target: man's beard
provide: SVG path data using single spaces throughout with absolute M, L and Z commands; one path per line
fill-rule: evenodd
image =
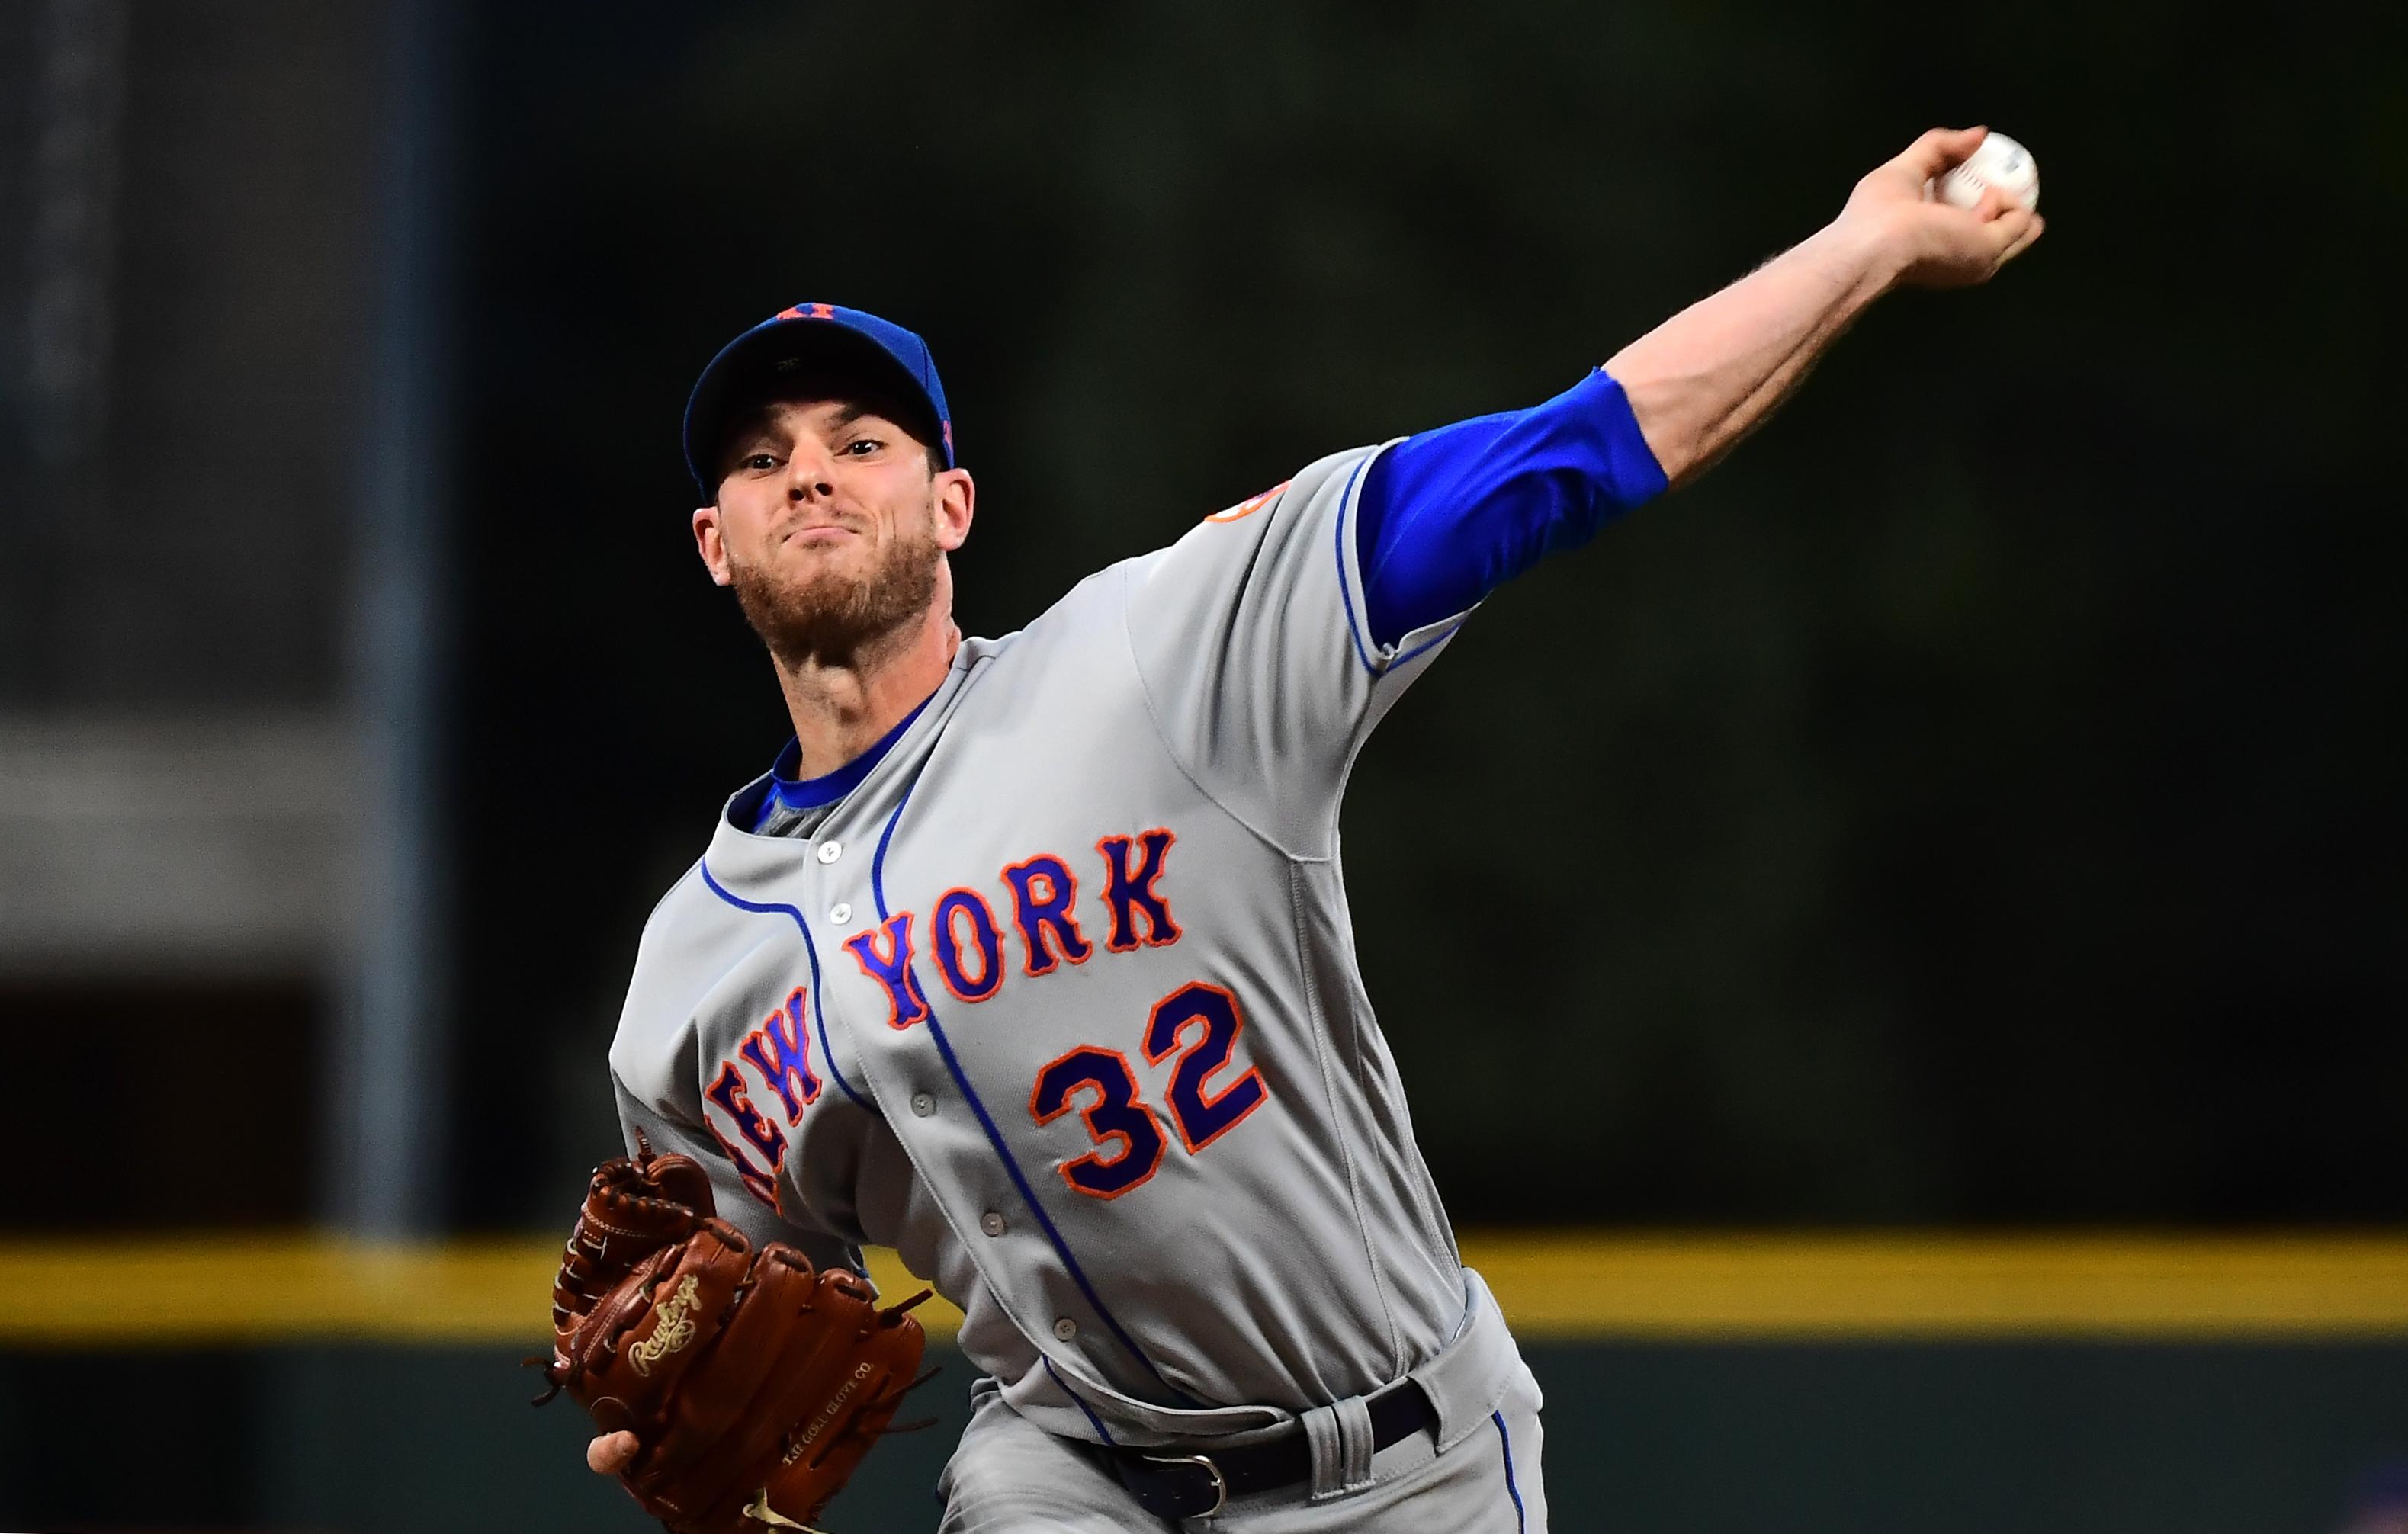
M 932 518 L 924 517 L 907 530 L 898 521 L 897 532 L 867 580 L 827 571 L 798 579 L 770 568 L 730 563 L 731 583 L 744 617 L 780 664 L 792 671 L 810 664 L 853 664 L 881 648 L 882 641 L 902 636 L 925 614 L 935 595 L 941 554 L 933 537 Z

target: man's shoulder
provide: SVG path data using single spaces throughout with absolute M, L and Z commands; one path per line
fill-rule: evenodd
M 1087 576 L 1021 627 L 994 638 L 966 638 L 978 694 L 993 700 L 997 695 L 1065 683 L 1080 673 L 1082 658 L 1106 667 L 1120 664 L 1126 653 L 1125 612 L 1137 573 L 1168 551 L 1157 551 L 1113 563 Z
M 972 641 L 989 648 L 997 659 L 1015 651 L 1060 645 L 1088 632 L 1113 624 L 1125 602 L 1131 571 L 1159 555 L 1159 551 L 1116 561 L 1086 576 L 1031 620 L 1025 627 L 996 638 Z
M 1258 533 L 1273 526 L 1291 531 L 1309 508 L 1317 512 L 1335 506 L 1367 463 L 1388 443 L 1345 449 L 1316 460 L 1288 479 L 1181 527 L 1168 543 L 1112 562 L 1086 576 L 1023 628 L 994 638 L 965 641 L 984 651 L 983 658 L 1001 659 L 1018 650 L 1029 660 L 1095 637 L 1121 638 L 1129 609 L 1157 598 L 1147 590 L 1154 576 L 1187 567 L 1198 553 L 1249 563 L 1260 556 Z M 1225 536 L 1223 529 L 1244 528 L 1246 532 Z
M 612 1064 L 624 1082 L 660 1063 L 664 1044 L 690 1026 L 698 997 L 708 992 L 727 963 L 727 950 L 747 941 L 738 925 L 744 914 L 716 895 L 706 862 L 698 857 L 671 885 L 652 909 L 641 932 L 611 1052 Z
M 647 917 L 638 944 L 638 963 L 674 941 L 679 929 L 692 926 L 707 919 L 717 901 L 710 893 L 707 863 L 698 855 L 663 893 Z

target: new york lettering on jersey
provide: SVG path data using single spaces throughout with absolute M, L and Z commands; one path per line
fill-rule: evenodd
M 921 959 L 932 964 L 953 998 L 969 1004 L 992 999 L 1011 969 L 997 904 L 1010 911 L 1023 974 L 1047 975 L 1064 959 L 1082 964 L 1096 949 L 1082 934 L 1074 873 L 1054 854 L 1039 854 L 999 870 L 991 885 L 1010 891 L 993 902 L 975 886 L 955 886 L 939 896 L 927 922 L 908 909 L 843 941 L 844 952 L 886 992 L 889 1028 L 910 1028 L 931 1016 L 919 979 Z M 809 985 L 798 985 L 719 1063 L 702 1097 L 719 1111 L 710 1127 L 754 1196 L 774 1211 L 790 1131 L 824 1088 L 813 1067 Z M 1166 1101 L 1189 1149 L 1200 1149 L 1263 1099 L 1263 1087 L 1254 1071 L 1206 1097 L 1204 1082 L 1228 1063 L 1242 1024 L 1231 992 L 1198 982 L 1164 998 L 1148 1016 L 1143 1057 L 1159 1065 L 1189 1031 Z M 1139 834 L 1098 838 L 1100 911 L 1089 914 L 1106 925 L 1105 949 L 1118 953 L 1175 942 L 1181 932 L 1158 886 L 1175 833 L 1158 826 Z M 1064 1112 L 1077 1085 L 1091 1084 L 1098 1099 L 1082 1110 L 1093 1131 L 1099 1113 L 1152 1121 L 1132 1077 L 1093 1082 L 1056 1070 L 1039 1073 L 1039 1094 L 1051 1103 L 1039 1123 Z M 1090 1154 L 1062 1165 L 1065 1180 L 1083 1192 L 1125 1191 L 1126 1174 L 1093 1175 L 1096 1168 L 1126 1167 L 1134 1143 L 1161 1144 L 1158 1127 L 1120 1137 L 1120 1154 L 1108 1158 Z

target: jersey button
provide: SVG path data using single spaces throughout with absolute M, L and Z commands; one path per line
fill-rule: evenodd
M 930 1093 L 922 1092 L 913 1095 L 910 1100 L 910 1108 L 915 1116 L 925 1117 L 933 1115 L 936 1110 L 936 1100 Z
M 1053 1327 L 1053 1333 L 1058 1340 L 1068 1342 L 1075 1339 L 1079 1328 L 1074 1319 L 1063 1317 L 1056 1320 Z
M 817 850 L 817 860 L 824 865 L 832 864 L 838 860 L 841 852 L 841 844 L 834 839 L 820 843 Z
M 998 1237 L 1005 1233 L 1008 1225 L 1005 1219 L 999 1212 L 990 1211 L 982 1214 L 980 1224 L 982 1231 L 988 1237 Z
M 847 903 L 838 903 L 829 910 L 828 919 L 831 924 L 839 926 L 848 924 L 852 917 L 852 907 Z

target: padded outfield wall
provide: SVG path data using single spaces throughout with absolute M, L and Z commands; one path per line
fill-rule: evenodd
M 1948 1529 L 1965 1534 L 2334 1530 L 2351 1482 L 2408 1451 L 2408 1238 L 1610 1238 L 1523 1235 L 1468 1241 L 1467 1255 L 1493 1278 L 1545 1390 L 1547 1485 L 1558 1529 L 1700 1531 Z M 531 1376 L 516 1361 L 539 1343 L 549 1241 L 369 1252 L 302 1240 L 199 1243 L 160 1254 L 102 1244 L 0 1248 L 0 1291 L 22 1297 L 0 1323 L 0 1528 L 638 1531 L 652 1527 L 614 1488 L 580 1469 L 583 1419 L 568 1405 L 530 1412 Z M 885 1444 L 823 1522 L 844 1534 L 934 1528 L 933 1482 L 966 1414 L 967 1366 L 940 1343 L 945 1373 L 926 1392 L 938 1426 Z

